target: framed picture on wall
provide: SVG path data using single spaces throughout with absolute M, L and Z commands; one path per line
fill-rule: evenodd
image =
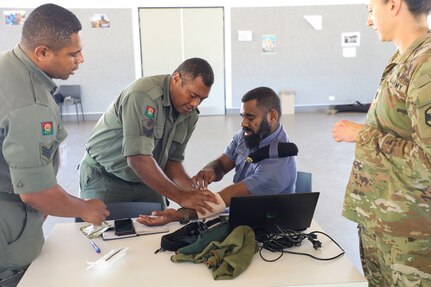
M 341 34 L 341 45 L 342 47 L 346 47 L 359 46 L 360 44 L 360 32 L 347 32 Z
M 94 14 L 90 19 L 92 29 L 93 28 L 110 28 L 110 20 L 107 14 Z
M 267 35 L 262 35 L 262 54 L 275 54 L 276 40 L 276 35 L 272 34 L 265 34 Z
M 25 11 L 5 11 L 3 12 L 4 16 L 4 22 L 7 26 L 18 25 L 23 25 L 26 16 Z

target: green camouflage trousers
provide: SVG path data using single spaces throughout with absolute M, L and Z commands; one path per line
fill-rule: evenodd
M 419 240 L 413 238 L 399 237 L 394 237 L 387 234 L 376 234 L 372 231 L 368 230 L 361 226 L 358 226 L 358 230 L 360 243 L 360 249 L 361 261 L 365 275 L 369 283 L 369 286 L 384 287 L 393 287 L 397 286 L 408 287 L 418 286 L 423 287 L 431 287 L 431 238 Z

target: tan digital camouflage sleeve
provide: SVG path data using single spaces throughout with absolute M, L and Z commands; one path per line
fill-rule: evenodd
M 431 180 L 431 175 L 429 172 L 431 169 L 431 63 L 430 67 L 418 69 L 413 76 L 417 75 L 411 82 L 408 92 L 406 105 L 409 118 L 411 119 L 413 132 L 411 139 L 404 139 L 395 134 L 389 133 L 367 125 L 360 133 L 358 143 L 363 144 L 373 141 L 374 143 L 375 152 L 389 161 L 397 168 L 399 173 L 404 173 L 408 176 L 418 177 L 424 180 Z M 427 70 L 430 70 L 429 74 Z

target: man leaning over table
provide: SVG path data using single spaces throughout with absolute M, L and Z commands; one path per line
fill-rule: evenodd
M 171 75 L 159 75 L 140 78 L 128 86 L 113 102 L 95 126 L 86 145 L 86 153 L 80 164 L 80 198 L 98 198 L 108 202 L 125 202 L 136 201 L 164 203 L 165 197 L 176 202 L 183 207 L 194 207 L 199 210 L 211 209 L 206 202 L 216 201 L 212 193 L 206 190 L 193 190 L 191 178 L 187 175 L 182 164 L 187 144 L 196 126 L 199 116 L 198 106 L 208 97 L 214 81 L 213 69 L 206 60 L 199 58 L 190 58 L 181 63 Z
M 211 213 L 197 212 L 193 209 L 181 208 L 177 210 L 171 209 L 152 212 L 157 217 L 141 215 L 137 221 L 147 225 L 160 225 L 175 221 L 186 223 L 191 219 L 206 217 L 224 210 L 230 203 L 231 198 L 235 196 L 286 194 L 295 193 L 296 171 L 296 162 L 294 157 L 268 158 L 255 163 L 246 162 L 247 156 L 252 152 L 264 146 L 280 142 L 289 142 L 288 136 L 280 122 L 281 112 L 281 106 L 279 97 L 273 90 L 267 87 L 258 87 L 246 93 L 242 99 L 241 114 L 242 120 L 241 125 L 242 129 L 236 133 L 223 154 L 208 164 L 192 178 L 193 183 L 196 188 L 206 189 L 211 182 L 222 180 L 225 174 L 235 168 L 234 183 L 215 194 L 218 199 L 218 204 L 211 204 L 215 211 Z

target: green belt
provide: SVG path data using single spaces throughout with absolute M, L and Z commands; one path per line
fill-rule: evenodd
M 92 167 L 95 168 L 100 169 L 101 167 L 101 165 L 86 152 L 84 157 L 83 160 Z
M 93 158 L 91 156 L 87 151 L 83 159 L 89 166 L 98 171 L 104 175 L 108 177 L 118 179 L 132 184 L 136 182 L 133 182 L 127 181 L 107 171 L 104 166 L 103 166 Z M 137 184 L 141 184 L 139 181 Z
M 23 204 L 28 211 L 35 212 L 39 212 L 39 211 L 30 205 L 23 202 L 18 194 L 9 193 L 5 192 L 0 192 L 0 201 L 7 202 L 18 202 Z M 1 287 L 1 284 L 0 286 Z
M 87 150 L 84 156 L 83 161 L 85 162 L 91 167 L 100 172 L 108 177 L 109 177 L 121 180 L 129 184 L 133 184 L 140 185 L 144 183 L 140 182 L 135 182 L 127 181 L 111 173 L 107 172 L 105 168 L 93 158 L 90 155 Z M 163 209 L 170 205 L 169 199 L 163 196 L 164 200 L 163 201 Z
M 83 160 L 89 165 L 93 168 L 97 170 L 105 175 L 112 177 L 116 177 L 114 175 L 106 171 L 106 169 L 99 163 L 93 158 L 90 156 L 88 152 L 86 152 L 84 157 Z
M 11 193 L 5 192 L 0 192 L 0 201 L 12 201 L 21 202 L 19 195 Z
M 4 285 L 5 286 L 16 286 L 19 282 L 20 280 L 23 276 L 28 267 L 27 265 L 27 267 L 15 270 L 8 270 L 1 273 L 0 274 L 0 287 Z

